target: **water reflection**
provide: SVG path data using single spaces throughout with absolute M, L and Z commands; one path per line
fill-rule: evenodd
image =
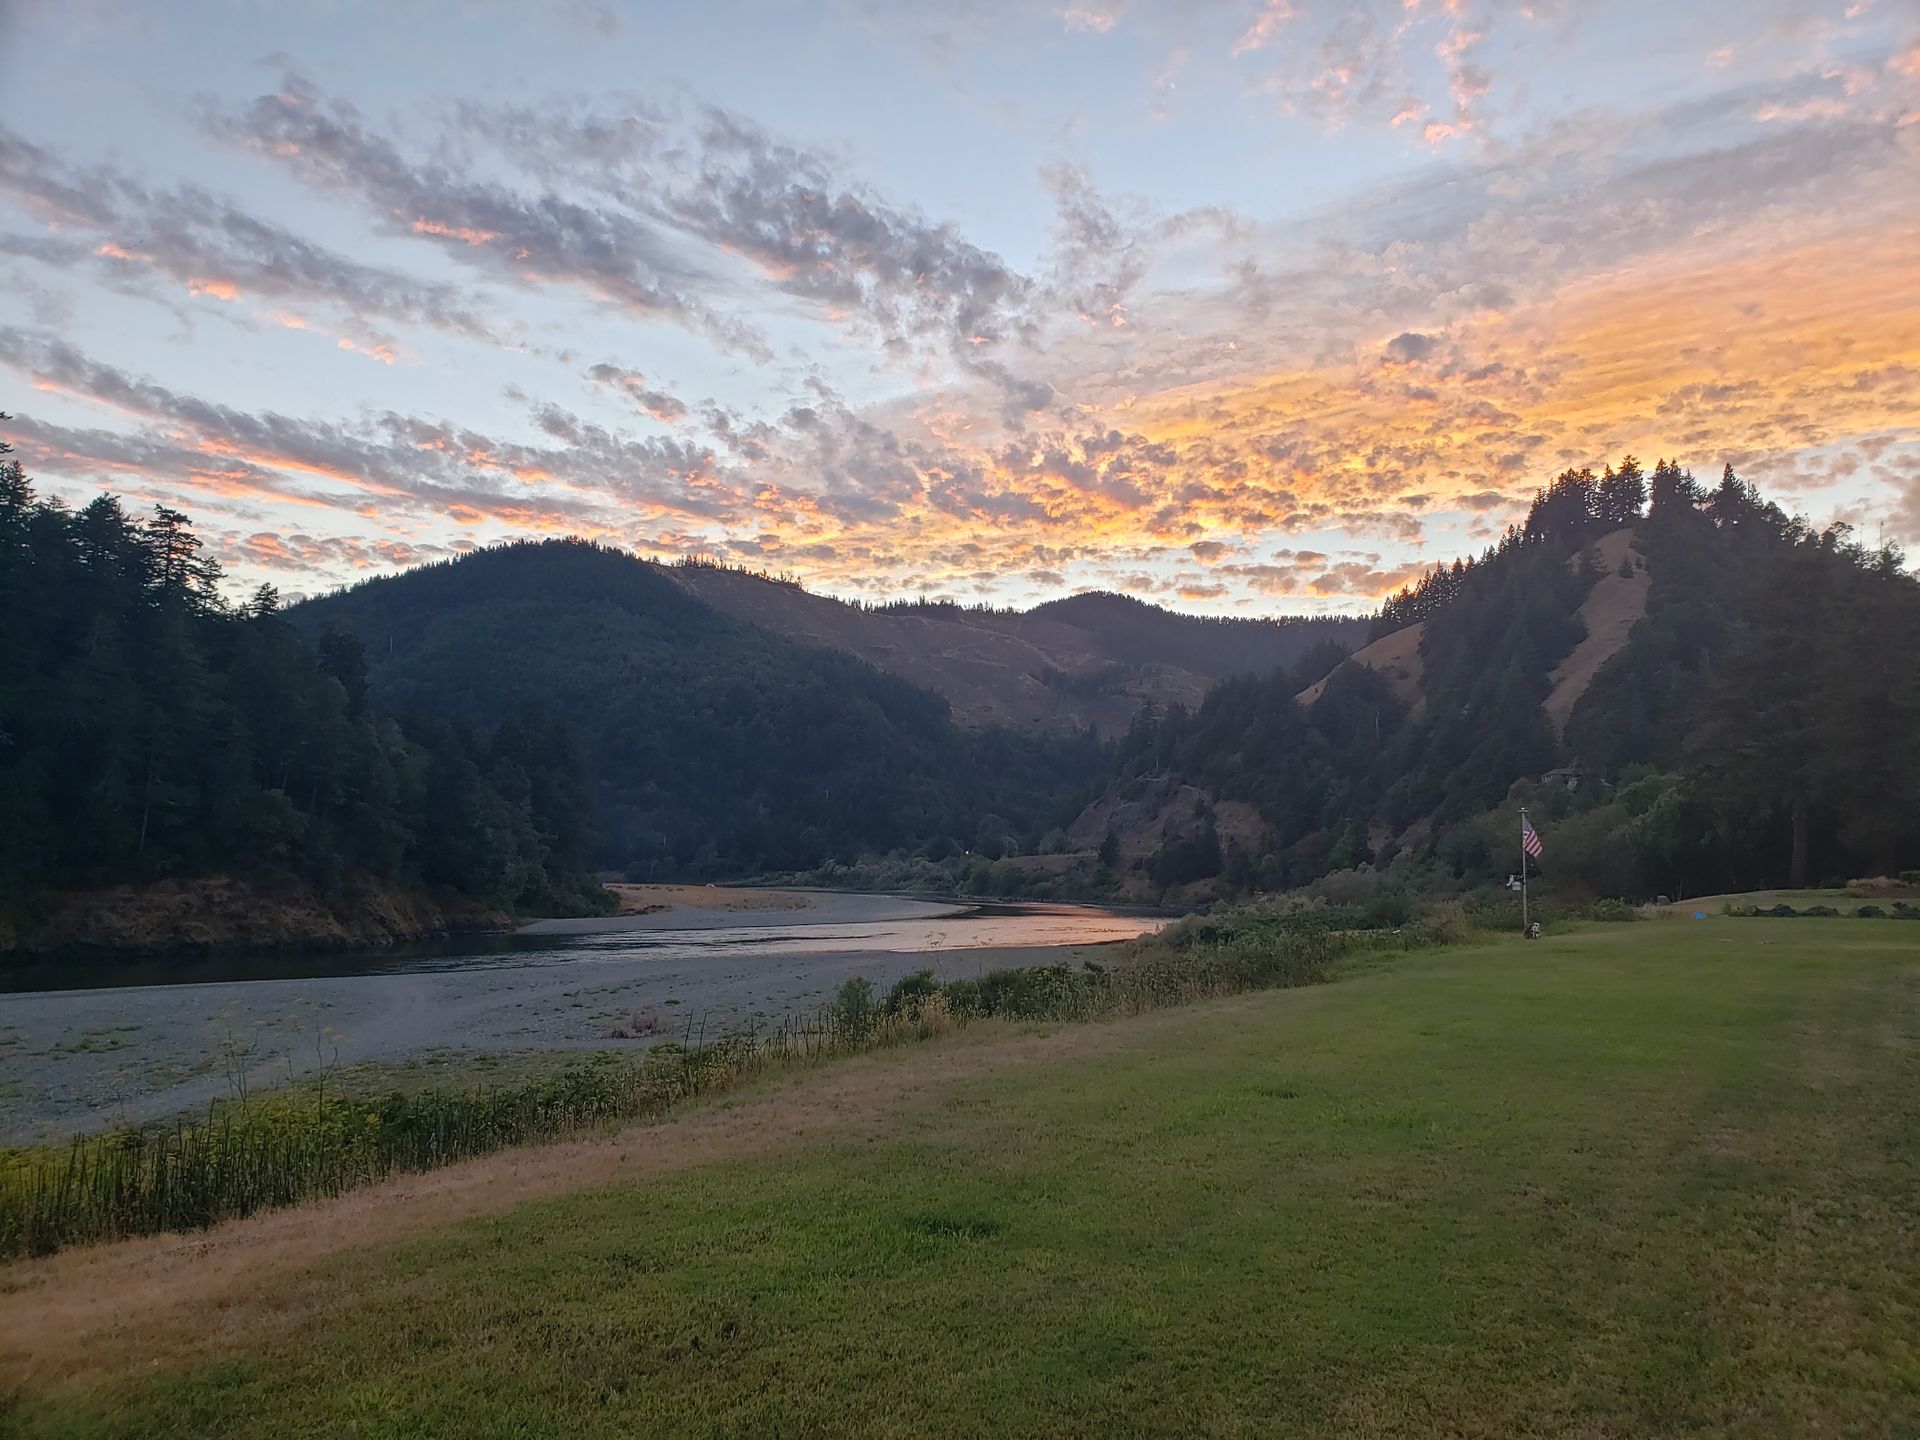
M 1160 927 L 1163 919 L 1080 907 L 1032 905 L 979 905 L 956 915 L 856 923 L 805 925 L 797 915 L 769 915 L 758 925 L 682 930 L 617 931 L 571 936 L 479 935 L 439 942 L 354 951 L 275 952 L 261 951 L 114 961 L 49 960 L 0 971 L 0 991 L 10 993 L 454 971 L 621 962 L 680 962 L 741 951 L 770 956 L 824 952 L 930 953 L 987 948 L 1093 944 L 1132 938 Z

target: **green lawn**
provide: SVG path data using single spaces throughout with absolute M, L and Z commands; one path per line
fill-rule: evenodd
M 1718 894 L 1673 902 L 1661 909 L 1674 916 L 1687 917 L 1703 912 L 1709 916 L 1720 916 L 1727 905 L 1747 909 L 1766 909 L 1783 904 L 1799 909 L 1820 905 L 1832 907 L 1843 915 L 1852 915 L 1861 905 L 1874 905 L 1885 911 L 1900 899 L 1913 904 L 1916 887 L 1901 885 L 1888 891 L 1857 895 L 1844 888 L 1769 890 Z
M 1889 921 L 1720 921 L 1606 926 L 1552 939 L 1413 955 L 1322 988 L 1259 994 L 1116 1023 L 1059 1058 L 968 1081 L 869 1132 L 562 1199 L 329 1262 L 284 1284 L 238 1327 L 252 1338 L 231 1357 L 181 1369 L 162 1349 L 140 1373 L 53 1396 L 27 1394 L 0 1421 L 27 1435 L 251 1436 L 1022 1435 L 1913 1435 L 1920 1432 L 1920 928 Z M 847 1063 L 911 1066 L 971 1035 Z

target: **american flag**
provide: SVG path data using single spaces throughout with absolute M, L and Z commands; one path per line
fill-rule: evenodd
M 1536 859 L 1541 856 L 1543 847 L 1538 833 L 1533 827 L 1527 817 L 1522 815 L 1522 845 L 1526 854 Z

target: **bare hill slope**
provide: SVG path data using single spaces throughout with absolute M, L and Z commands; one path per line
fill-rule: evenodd
M 1229 674 L 1268 670 L 1291 663 L 1322 638 L 1354 643 L 1364 634 L 1365 620 L 1287 618 L 1276 620 L 1220 619 L 1184 615 L 1120 595 L 1093 593 L 1050 602 L 1027 612 L 972 610 L 942 603 L 870 609 L 749 573 L 707 566 L 679 566 L 665 572 L 686 591 L 732 617 L 794 639 L 851 653 L 946 697 L 958 721 L 971 726 L 1018 725 L 1125 727 L 1142 702 L 1196 706 L 1213 683 Z
M 1364 665 L 1381 673 L 1389 682 L 1402 702 L 1412 707 L 1420 698 L 1423 662 L 1420 647 L 1425 628 L 1424 621 L 1416 623 L 1381 637 L 1353 653 L 1343 664 Z M 1300 692 L 1296 698 L 1301 705 L 1311 705 L 1325 690 L 1329 676 Z
M 1572 710 L 1602 665 L 1624 646 L 1635 624 L 1645 615 L 1651 578 L 1633 548 L 1634 530 L 1623 527 L 1595 544 L 1606 571 L 1594 584 L 1577 614 L 1588 633 L 1550 676 L 1554 687 L 1542 705 L 1557 733 L 1563 733 Z M 1631 576 L 1619 573 L 1630 554 L 1638 561 Z

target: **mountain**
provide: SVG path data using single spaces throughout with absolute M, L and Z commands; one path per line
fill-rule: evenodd
M 305 633 L 355 635 L 367 651 L 369 694 L 394 714 L 483 726 L 531 705 L 563 718 L 584 755 L 607 864 L 635 874 L 719 875 L 808 866 L 865 849 L 994 847 L 1072 812 L 1072 791 L 1095 780 L 1105 757 L 1089 735 L 960 727 L 943 697 L 838 648 L 802 643 L 714 608 L 667 571 L 617 550 L 577 541 L 515 543 L 363 584 L 304 604 L 289 613 Z M 789 612 L 839 616 L 852 608 L 823 609 L 797 590 L 783 599 Z
M 1143 704 L 1197 706 L 1213 683 L 1230 675 L 1291 666 L 1316 645 L 1332 642 L 1349 648 L 1364 639 L 1368 621 L 1343 617 L 1215 618 L 1184 615 L 1114 593 L 1089 593 L 1049 602 L 1024 612 L 918 601 L 867 607 L 808 592 L 790 582 L 710 565 L 687 564 L 665 572 L 688 593 L 735 618 L 806 644 L 849 653 L 947 698 L 957 722 L 970 727 L 1039 725 L 1061 731 L 1096 726 L 1105 734 L 1123 731 Z
M 1616 473 L 1568 472 L 1539 494 L 1527 521 L 1481 557 L 1438 569 L 1382 607 L 1370 642 L 1313 684 L 1285 671 L 1222 682 L 1193 714 L 1169 713 L 1129 733 L 1116 780 L 1067 831 L 1082 848 L 1105 842 L 1121 892 L 1144 896 L 1180 888 L 1288 888 L 1335 870 L 1403 855 L 1465 879 L 1498 880 L 1515 867 L 1516 804 L 1526 802 L 1551 837 L 1546 874 L 1602 894 L 1699 893 L 1891 872 L 1920 863 L 1920 588 L 1894 549 L 1863 550 L 1843 525 L 1819 533 L 1768 503 L 1729 469 L 1710 492 L 1664 461 L 1648 480 L 1630 457 Z

